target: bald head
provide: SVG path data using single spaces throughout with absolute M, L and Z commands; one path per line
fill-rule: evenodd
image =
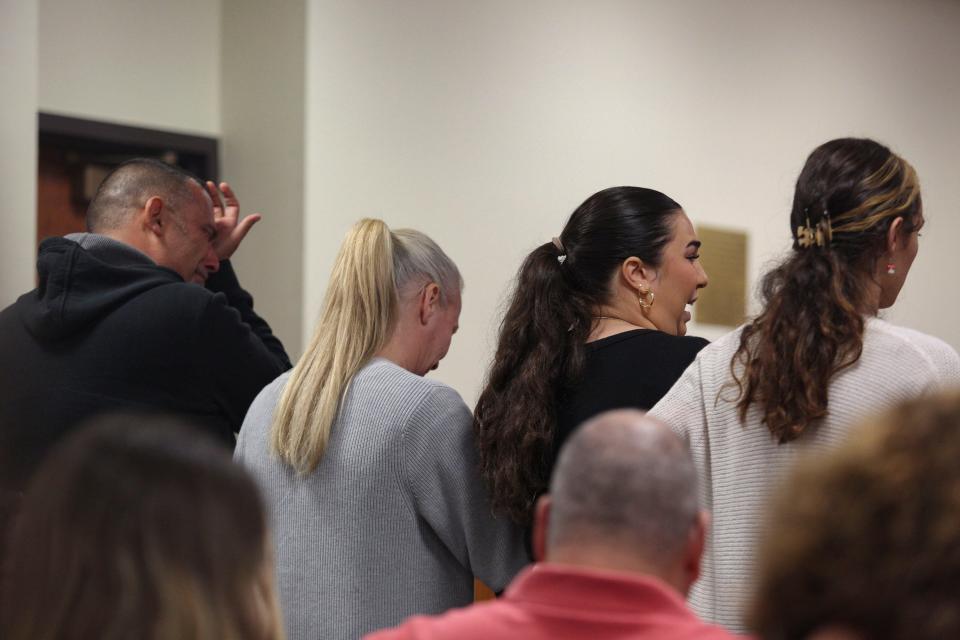
M 583 548 L 600 545 L 607 549 L 620 549 L 636 555 L 652 565 L 675 563 L 684 553 L 692 530 L 698 522 L 699 508 L 696 487 L 696 472 L 686 445 L 662 423 L 638 411 L 618 410 L 605 413 L 585 423 L 564 446 L 551 481 L 551 505 L 547 538 L 547 557 L 561 548 Z
M 86 220 L 88 230 L 97 233 L 118 229 L 128 222 L 138 210 L 142 209 L 149 198 L 157 195 L 174 208 L 178 208 L 184 202 L 197 197 L 197 191 L 189 184 L 194 181 L 203 194 L 203 184 L 198 178 L 178 167 L 154 159 L 138 158 L 121 164 L 104 179 L 88 208 Z

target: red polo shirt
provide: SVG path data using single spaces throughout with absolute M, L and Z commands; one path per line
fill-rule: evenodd
M 729 640 L 737 637 L 719 627 L 702 622 L 687 608 L 684 600 L 674 589 L 657 579 L 641 575 L 547 563 L 532 566 L 518 575 L 501 598 L 448 612 L 436 617 L 418 616 L 410 618 L 398 627 L 367 636 L 367 640 L 494 640 L 502 638 L 522 638 L 532 640 L 589 639 L 646 640 Z

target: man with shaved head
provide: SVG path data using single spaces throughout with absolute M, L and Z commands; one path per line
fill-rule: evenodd
M 368 636 L 374 640 L 440 639 L 568 638 L 660 640 L 673 639 L 727 639 L 735 637 L 722 629 L 700 621 L 687 608 L 683 599 L 698 576 L 708 517 L 698 506 L 695 467 L 686 446 L 663 424 L 633 409 L 606 412 L 585 423 L 564 446 L 551 480 L 550 493 L 540 499 L 535 512 L 533 550 L 537 563 L 518 576 L 500 599 L 432 617 L 413 617 L 397 628 Z
M 184 414 L 203 426 L 230 448 L 248 407 L 259 390 L 291 365 L 286 353 L 265 322 L 253 312 L 252 299 L 240 286 L 228 260 L 259 215 L 240 218 L 237 199 L 227 184 L 204 183 L 180 169 L 155 160 L 137 159 L 120 165 L 102 183 L 87 212 L 88 233 L 45 239 L 38 251 L 38 286 L 0 313 L 0 494 L 13 502 L 41 458 L 73 425 L 98 412 L 121 410 Z

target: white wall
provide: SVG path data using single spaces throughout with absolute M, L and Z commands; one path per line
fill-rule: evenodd
M 500 306 L 524 254 L 559 232 L 571 210 L 597 189 L 619 184 L 653 186 L 681 201 L 694 221 L 750 230 L 749 270 L 754 281 L 764 262 L 780 254 L 789 242 L 788 214 L 792 185 L 807 154 L 819 143 L 842 135 L 872 136 L 887 143 L 913 163 L 921 175 L 929 227 L 911 278 L 892 317 L 898 322 L 941 336 L 960 349 L 960 298 L 946 285 L 956 277 L 952 243 L 960 234 L 960 180 L 956 179 L 956 149 L 960 148 L 960 79 L 955 66 L 960 57 L 960 5 L 946 0 L 809 2 L 623 0 L 565 1 L 370 0 L 363 3 L 311 0 L 308 6 L 306 212 L 304 245 L 305 333 L 312 329 L 337 247 L 349 225 L 360 216 L 380 215 L 393 226 L 414 226 L 432 235 L 461 266 L 467 283 L 460 333 L 436 376 L 457 387 L 469 403 L 475 398 L 493 347 Z
M 39 110 L 84 118 L 205 135 L 216 135 L 220 129 L 220 0 L 39 0 Z
M 254 292 L 257 309 L 262 312 L 293 359 L 299 355 L 302 334 L 303 256 L 303 213 L 305 0 L 286 0 L 281 3 L 265 3 L 258 0 L 230 0 L 223 13 L 221 70 L 222 176 L 236 186 L 245 213 L 262 212 L 264 217 L 246 238 L 234 261 L 245 287 Z
M 2 91 L 0 102 L 0 223 L 3 231 L 0 235 L 0 310 L 13 302 L 19 295 L 33 287 L 35 269 L 34 250 L 36 231 L 37 152 L 36 148 L 37 72 L 37 9 L 35 3 L 16 0 L 0 0 L 0 87 Z

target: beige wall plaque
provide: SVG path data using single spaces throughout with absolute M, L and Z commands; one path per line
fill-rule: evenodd
M 709 285 L 701 291 L 693 308 L 695 322 L 735 327 L 742 323 L 746 316 L 746 283 L 747 234 L 743 232 L 726 230 L 708 226 L 697 226 L 697 232 L 702 244 L 700 253 L 702 264 L 709 278 Z

